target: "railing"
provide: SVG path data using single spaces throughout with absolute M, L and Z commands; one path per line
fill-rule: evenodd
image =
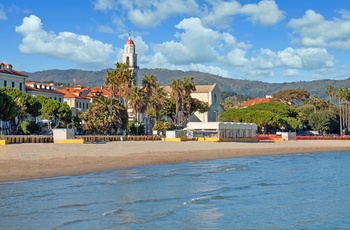
M 53 143 L 53 136 L 51 135 L 12 135 L 5 135 L 0 138 L 6 140 L 6 143 Z
M 326 136 L 296 136 L 296 140 L 350 140 L 350 136 L 340 136 L 336 137 Z M 284 139 L 280 136 L 282 135 L 270 134 L 259 134 L 258 137 L 259 141 L 271 141 L 282 140 Z

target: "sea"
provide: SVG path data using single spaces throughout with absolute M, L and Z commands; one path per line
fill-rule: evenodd
M 325 153 L 307 153 L 291 155 L 265 156 L 227 159 L 147 166 L 73 176 L 69 176 L 4 183 L 0 183 L 0 229 L 8 230 L 17 229 L 33 230 L 48 229 L 56 230 L 71 229 L 177 229 L 181 230 L 204 229 L 350 229 L 350 152 L 329 152 Z

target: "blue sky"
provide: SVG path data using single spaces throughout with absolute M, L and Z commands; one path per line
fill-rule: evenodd
M 12 0 L 1 0 L 0 5 L 1 49 L 0 62 L 11 63 L 16 70 L 31 72 L 52 69 L 74 69 L 97 70 L 114 67 L 114 63 L 121 61 L 123 47 L 130 31 L 135 44 L 140 68 L 159 68 L 200 71 L 231 78 L 253 80 L 275 83 L 316 80 L 321 79 L 342 79 L 349 78 L 350 42 L 350 3 L 346 0 L 226 0 L 154 0 L 150 1 L 140 0 Z

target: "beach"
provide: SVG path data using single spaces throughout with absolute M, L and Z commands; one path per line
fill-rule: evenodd
M 182 142 L 146 141 L 130 141 L 108 142 L 104 144 L 64 144 L 42 143 L 9 144 L 4 146 L 0 146 L 0 182 L 5 182 L 27 180 L 38 178 L 46 178 L 59 176 L 74 175 L 133 167 L 157 164 L 168 164 L 182 162 L 209 160 L 227 158 L 272 155 L 310 153 L 340 151 L 350 151 L 350 142 L 345 140 L 309 140 L 305 141 L 286 141 L 247 143 L 233 142 L 223 142 L 219 143 L 209 142 L 198 142 L 194 141 Z

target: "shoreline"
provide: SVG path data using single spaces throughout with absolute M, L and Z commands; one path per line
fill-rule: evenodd
M 160 164 L 169 164 L 194 161 L 202 161 L 229 158 L 293 154 L 324 152 L 329 152 L 350 151 L 350 141 L 342 140 L 333 141 L 331 140 L 308 140 L 306 141 L 296 141 L 262 142 L 255 143 L 227 142 L 216 143 L 210 142 L 196 142 L 192 141 L 184 142 L 142 141 L 110 142 L 103 144 L 64 144 L 42 143 L 11 144 L 0 147 L 0 182 L 9 182 L 63 176 L 77 175 L 108 170 L 115 170 L 140 166 Z

